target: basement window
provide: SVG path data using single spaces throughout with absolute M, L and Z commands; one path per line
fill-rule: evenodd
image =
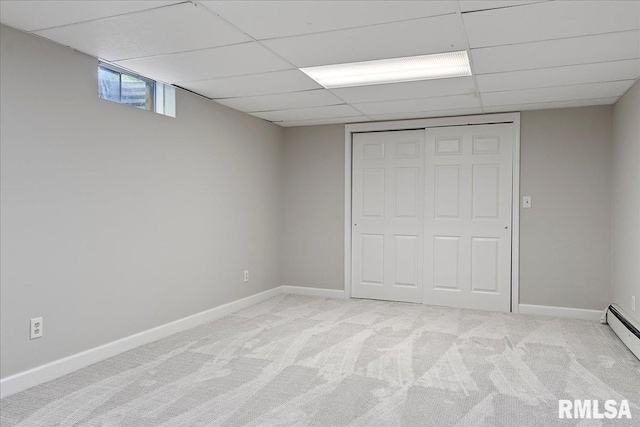
M 131 106 L 136 108 L 154 112 L 172 117 L 175 117 L 175 88 L 165 84 L 127 71 L 106 63 L 100 62 L 98 66 L 98 93 L 100 98 L 111 101 Z

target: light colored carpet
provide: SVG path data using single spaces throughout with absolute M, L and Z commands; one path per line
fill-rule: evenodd
M 0 401 L 2 426 L 90 425 L 95 426 L 185 426 L 189 425 L 251 426 L 276 425 L 299 426 L 450 426 L 506 426 L 601 425 L 601 421 L 558 420 L 558 399 L 629 399 L 633 420 L 603 420 L 609 425 L 640 425 L 640 363 L 605 325 L 592 322 L 364 300 L 350 301 L 283 295 L 243 311 L 128 352 Z

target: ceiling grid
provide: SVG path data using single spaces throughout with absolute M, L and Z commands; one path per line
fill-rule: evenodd
M 149 77 L 189 90 L 226 106 L 284 126 L 421 118 L 578 106 L 613 104 L 640 78 L 640 1 L 495 0 L 335 2 L 307 1 L 270 1 L 248 2 L 212 1 L 55 1 L 8 0 L 0 2 L 0 23 L 37 35 Z M 325 89 L 299 69 L 305 67 L 443 53 L 466 50 L 472 70 L 472 76 Z
M 481 113 L 485 113 L 484 105 L 483 104 L 482 99 L 478 85 L 476 74 L 474 70 L 473 60 L 471 59 L 471 55 L 468 37 L 463 18 L 460 5 L 460 1 L 456 1 L 456 14 L 458 18 L 458 22 L 463 33 L 466 41 L 466 49 L 470 59 L 470 65 L 472 72 L 472 77 L 474 83 L 475 93 L 478 97 Z

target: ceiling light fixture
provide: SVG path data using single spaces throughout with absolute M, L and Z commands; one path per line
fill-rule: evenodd
M 302 71 L 325 88 L 333 88 L 372 85 L 444 78 L 468 76 L 472 75 L 468 56 L 466 51 L 444 53 L 397 58 L 301 68 Z

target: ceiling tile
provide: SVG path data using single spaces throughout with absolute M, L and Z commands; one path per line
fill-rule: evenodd
M 21 30 L 30 31 L 98 19 L 175 4 L 180 1 L 103 1 L 99 0 L 93 1 L 53 0 L 47 1 L 15 0 L 11 1 L 3 0 L 0 4 L 0 22 Z
M 307 120 L 324 119 L 344 117 L 350 117 L 359 116 L 363 115 L 350 106 L 346 105 L 335 105 L 333 106 L 329 106 L 306 108 L 285 110 L 261 112 L 251 113 L 251 115 L 262 118 L 269 121 L 284 121 Z
M 231 23 L 257 39 L 264 39 L 337 30 L 446 14 L 456 12 L 455 3 L 450 1 L 375 1 L 371 2 L 357 1 L 269 1 L 246 2 L 240 1 L 202 1 L 201 3 Z
M 547 0 L 499 0 L 459 0 L 460 8 L 463 13 L 477 11 L 509 7 L 520 6 L 534 3 L 538 3 L 544 1 L 549 1 Z
M 289 69 L 290 65 L 263 47 L 258 43 L 252 42 L 201 50 L 149 57 L 116 62 L 116 64 L 146 76 L 170 83 L 202 80 Z
M 480 108 L 479 99 L 473 95 L 458 95 L 452 96 L 396 101 L 377 102 L 353 104 L 353 106 L 367 116 L 375 115 L 418 112 L 437 110 L 444 110 L 460 108 Z
M 402 113 L 391 114 L 371 115 L 370 118 L 376 121 L 389 120 L 418 119 L 422 118 L 443 117 L 477 114 L 482 114 L 481 108 L 468 108 L 466 109 L 453 109 L 429 111 Z
M 563 108 L 576 107 L 599 105 L 613 105 L 618 99 L 618 97 L 610 97 L 606 98 L 589 99 L 573 101 L 564 101 L 550 102 L 526 104 L 509 105 L 485 107 L 485 113 L 509 112 L 516 111 L 543 109 Z
M 215 79 L 189 82 L 180 82 L 179 86 L 183 87 L 210 98 L 224 98 L 265 95 L 269 94 L 293 92 L 321 88 L 321 86 L 311 79 L 305 74 L 298 70 L 287 70 L 273 72 Z
M 332 89 L 333 92 L 348 103 L 355 103 L 422 98 L 475 93 L 475 85 L 472 77 L 459 77 L 457 78 L 439 79 L 420 81 L 388 84 Z
M 462 32 L 456 15 L 445 15 L 430 18 L 387 24 L 315 34 L 268 40 L 263 43 L 271 49 L 298 67 L 303 67 L 419 55 L 466 49 L 466 41 Z
M 634 1 L 592 1 L 572 2 L 552 1 L 528 5 L 524 7 L 504 8 L 464 14 L 463 19 L 471 48 L 530 42 L 630 30 L 640 28 L 640 2 Z
M 358 123 L 371 121 L 372 120 L 365 116 L 356 116 L 352 117 L 346 117 L 327 119 L 310 120 L 288 121 L 276 122 L 274 123 L 283 127 L 308 126 L 318 125 L 335 124 Z
M 276 110 L 284 110 L 320 106 L 344 104 L 344 102 L 327 90 L 323 89 L 291 93 L 236 98 L 219 99 L 215 101 L 234 109 L 246 112 L 262 112 Z
M 482 74 L 477 76 L 477 81 L 480 92 L 488 92 L 559 86 L 636 79 L 640 76 L 640 59 L 559 67 L 491 74 Z
M 198 7 L 191 3 L 182 4 L 124 15 L 44 30 L 35 32 L 39 35 L 93 56 L 112 61 L 221 46 L 249 41 L 248 37 L 203 7 Z
M 484 106 L 510 105 L 562 101 L 615 97 L 622 95 L 634 84 L 635 80 L 628 80 L 624 81 L 611 82 L 548 88 L 527 89 L 514 91 L 482 93 L 481 95 Z
M 563 39 L 495 47 L 472 49 L 471 54 L 473 67 L 476 74 L 481 74 L 562 66 L 622 60 L 640 58 L 640 30 Z

